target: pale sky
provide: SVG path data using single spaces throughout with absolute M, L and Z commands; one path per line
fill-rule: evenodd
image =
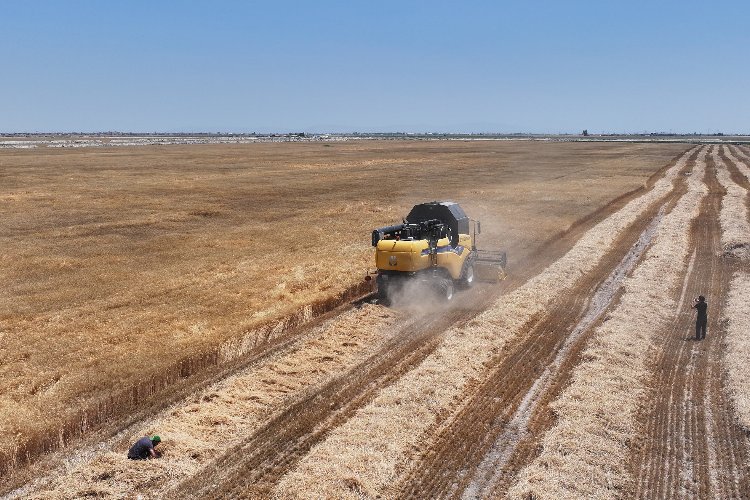
M 0 46 L 3 50 L 0 83 L 0 132 L 128 131 L 321 132 L 333 131 L 490 132 L 635 132 L 646 131 L 750 133 L 750 61 L 750 8 L 745 2 L 607 2 L 543 1 L 527 2 L 329 1 L 307 2 L 48 1 L 26 2 L 0 0 Z

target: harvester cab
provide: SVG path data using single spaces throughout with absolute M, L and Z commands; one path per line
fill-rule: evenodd
M 401 224 L 375 229 L 372 233 L 372 244 L 376 249 L 375 254 L 378 296 L 380 302 L 389 303 L 410 284 L 425 285 L 428 289 L 437 292 L 444 300 L 451 301 L 456 288 L 470 288 L 477 278 L 483 281 L 497 281 L 505 276 L 506 252 L 491 252 L 481 251 L 476 248 L 476 235 L 481 233 L 481 223 L 469 219 L 457 203 L 436 201 L 415 205 Z M 473 236 L 470 230 L 473 221 Z

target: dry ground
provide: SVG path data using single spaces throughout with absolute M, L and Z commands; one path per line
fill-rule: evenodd
M 249 355 L 270 349 L 272 333 L 233 353 L 219 347 L 311 304 L 339 296 L 359 282 L 370 262 L 369 230 L 401 218 L 415 201 L 452 198 L 483 222 L 482 244 L 507 248 L 514 265 L 528 274 L 545 260 L 524 259 L 561 232 L 606 217 L 607 211 L 595 212 L 623 194 L 643 186 L 646 179 L 686 150 L 686 145 L 496 142 L 370 142 L 362 143 L 209 146 L 103 150 L 0 152 L 0 246 L 0 275 L 5 285 L 0 293 L 0 443 L 1 468 L 16 469 L 18 460 L 31 459 L 46 449 L 73 442 L 81 431 L 98 428 L 98 421 L 118 422 L 137 404 L 147 401 L 154 407 L 176 380 L 162 377 L 171 371 L 200 380 L 202 369 L 226 360 L 233 354 Z M 394 382 L 390 369 L 403 374 L 420 364 L 430 351 L 409 358 L 419 344 L 437 346 L 441 338 L 429 336 L 406 346 L 387 344 L 386 352 L 401 352 L 408 363 L 384 364 L 373 392 Z M 476 305 L 434 327 L 439 332 L 478 313 Z M 363 396 L 337 420 L 320 413 L 319 418 L 337 426 L 369 401 Z M 292 446 L 300 457 L 324 436 Z M 270 416 L 302 395 L 294 395 L 269 411 Z M 350 391 L 358 395 L 368 383 L 366 378 Z M 272 470 L 276 480 L 291 463 Z M 285 442 L 297 443 L 300 437 L 289 435 Z M 117 390 L 128 398 L 111 399 Z M 202 358 L 207 351 L 223 354 Z

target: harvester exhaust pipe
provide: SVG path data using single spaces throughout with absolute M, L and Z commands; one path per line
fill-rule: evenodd
M 476 236 L 477 234 L 481 234 L 481 222 L 477 220 L 472 220 L 474 223 L 473 228 L 472 247 L 472 251 L 477 251 L 476 242 Z
M 386 236 L 393 234 L 402 230 L 405 226 L 405 224 L 398 224 L 396 225 L 388 226 L 376 229 L 372 231 L 372 246 L 375 247 L 377 246 L 378 242 Z

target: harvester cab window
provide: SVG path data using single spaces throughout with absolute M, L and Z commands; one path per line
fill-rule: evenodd
M 449 227 L 447 226 L 443 226 L 441 233 L 441 238 L 447 238 L 449 241 L 449 245 L 453 246 L 452 243 L 453 240 L 451 231 Z

